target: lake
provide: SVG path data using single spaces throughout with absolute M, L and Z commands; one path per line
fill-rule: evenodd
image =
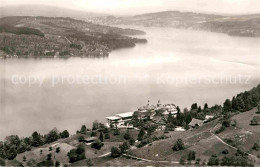
M 233 37 L 223 34 L 199 31 L 185 30 L 180 30 L 169 28 L 158 28 L 130 27 L 146 31 L 147 34 L 139 37 L 148 39 L 148 44 L 138 44 L 135 48 L 122 49 L 114 51 L 106 58 L 96 59 L 80 58 L 58 59 L 0 59 L 1 77 L 0 91 L 1 95 L 0 140 L 4 139 L 6 135 L 16 134 L 23 136 L 31 135 L 34 130 L 44 134 L 56 127 L 60 130 L 68 129 L 73 135 L 84 123 L 90 128 L 94 120 L 105 121 L 105 117 L 119 113 L 133 111 L 138 107 L 147 104 L 148 98 L 151 104 L 156 104 L 159 99 L 163 103 L 174 103 L 182 108 L 186 107 L 190 108 L 191 104 L 196 102 L 203 106 L 205 102 L 211 105 L 222 104 L 226 98 L 230 98 L 240 92 L 250 89 L 260 83 L 260 38 L 252 38 Z

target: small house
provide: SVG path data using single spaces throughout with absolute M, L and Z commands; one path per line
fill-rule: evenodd
M 191 122 L 189 124 L 190 127 L 195 128 L 199 127 L 203 125 L 203 121 L 198 119 L 193 118 Z
M 89 138 L 85 138 L 84 142 L 88 145 L 89 145 L 98 140 L 98 138 L 96 137 L 87 137 Z

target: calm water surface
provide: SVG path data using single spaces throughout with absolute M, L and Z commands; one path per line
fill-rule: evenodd
M 119 113 L 133 111 L 139 106 L 147 104 L 148 99 L 155 104 L 160 99 L 162 103 L 174 103 L 182 108 L 189 107 L 192 103 L 197 102 L 202 106 L 206 101 L 209 105 L 222 104 L 224 100 L 240 92 L 251 88 L 260 83 L 260 38 L 249 38 L 231 37 L 224 34 L 186 30 L 180 30 L 164 28 L 150 28 L 134 27 L 146 31 L 148 35 L 140 36 L 147 39 L 149 43 L 138 45 L 134 48 L 113 51 L 108 58 L 100 59 L 75 58 L 65 59 L 12 59 L 0 60 L 1 76 L 0 92 L 1 96 L 0 139 L 11 134 L 17 134 L 23 136 L 29 135 L 36 130 L 42 133 L 46 133 L 56 126 L 60 130 L 68 129 L 73 134 L 83 124 L 90 126 L 94 120 L 105 121 L 104 117 Z

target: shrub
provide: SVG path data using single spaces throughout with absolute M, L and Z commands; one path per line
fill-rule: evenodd
M 84 136 L 79 136 L 78 139 L 79 142 L 83 142 L 84 140 Z
M 80 160 L 85 159 L 85 149 L 83 144 L 79 144 L 81 145 L 77 145 L 79 146 L 75 149 L 70 150 L 67 155 L 69 158 L 70 163 L 72 163 Z
M 120 156 L 121 154 L 121 153 L 120 149 L 116 147 L 112 147 L 111 150 L 111 157 L 115 158 Z
M 65 131 L 61 132 L 60 136 L 61 138 L 65 138 L 69 137 L 70 134 L 69 133 L 67 130 L 63 130 Z
M 226 149 L 225 148 L 222 152 L 222 154 L 228 154 L 230 152 Z
M 179 164 L 184 165 L 185 163 L 185 158 L 186 157 L 182 156 L 179 161 Z
M 59 153 L 60 151 L 60 147 L 57 147 L 56 149 L 56 153 Z
M 121 153 L 126 153 L 126 152 L 129 148 L 130 147 L 128 143 L 126 142 L 123 143 L 123 144 L 119 146 Z
M 86 166 L 94 166 L 93 161 L 92 163 L 91 159 L 86 159 Z
M 97 136 L 97 132 L 93 131 L 91 133 L 91 137 Z
M 197 158 L 195 164 L 200 164 L 201 159 L 199 158 Z
M 99 138 L 99 139 L 102 143 L 104 140 L 103 133 L 101 131 Z
M 46 167 L 50 166 L 54 166 L 54 164 L 53 160 L 48 160 L 50 161 L 46 160 L 48 161 L 43 161 L 37 164 L 37 166 L 41 167 L 45 167 L 48 166 Z
M 105 135 L 105 139 L 110 139 L 110 136 L 107 132 Z
M 101 149 L 104 144 L 100 141 L 96 141 L 92 143 L 91 146 L 91 147 L 96 149 L 99 150 Z
M 249 125 L 259 125 L 260 121 L 260 117 L 258 116 L 254 116 L 252 120 L 251 119 L 251 124 Z
M 188 155 L 188 156 L 187 160 L 190 161 L 197 159 L 196 158 L 196 152 L 194 151 L 190 151 Z
M 132 145 L 134 145 L 135 141 L 134 138 L 131 137 L 129 140 L 129 144 Z
M 143 138 L 145 134 L 145 132 L 143 128 L 142 128 L 139 133 L 138 136 L 138 138 L 136 138 L 140 141 L 144 139 Z
M 60 162 L 58 161 L 55 162 L 55 167 L 56 167 L 60 166 Z
M 115 137 L 116 135 L 120 135 L 120 130 L 119 129 L 115 129 L 114 132 Z
M 127 140 L 128 140 L 132 137 L 131 136 L 129 132 L 129 130 L 128 129 L 124 135 L 124 139 Z
M 259 150 L 260 146 L 259 148 L 259 145 L 256 143 L 255 142 L 252 148 L 254 150 Z
M 207 164 L 207 165 L 212 166 L 218 166 L 219 164 L 219 160 L 217 156 L 216 155 L 212 155 L 209 160 Z
M 183 141 L 180 139 L 178 139 L 176 143 L 174 145 L 172 149 L 175 151 L 183 150 L 185 148 L 184 145 Z

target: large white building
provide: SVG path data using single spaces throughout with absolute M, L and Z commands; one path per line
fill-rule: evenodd
M 160 100 L 156 106 L 152 105 L 149 104 L 149 100 L 148 103 L 148 104 L 144 106 L 138 108 L 138 110 L 134 112 L 129 112 L 117 114 L 113 116 L 107 117 L 106 116 L 107 122 L 107 126 L 110 127 L 111 127 L 111 125 L 115 127 L 132 127 L 131 123 L 130 122 L 135 112 L 139 113 L 139 117 L 140 119 L 144 119 L 147 118 L 148 113 L 150 117 L 151 120 L 157 114 L 155 113 L 161 112 L 162 115 L 165 116 L 171 113 L 173 116 L 177 114 L 177 109 L 175 105 L 173 104 L 166 104 L 164 105 L 160 104 Z

